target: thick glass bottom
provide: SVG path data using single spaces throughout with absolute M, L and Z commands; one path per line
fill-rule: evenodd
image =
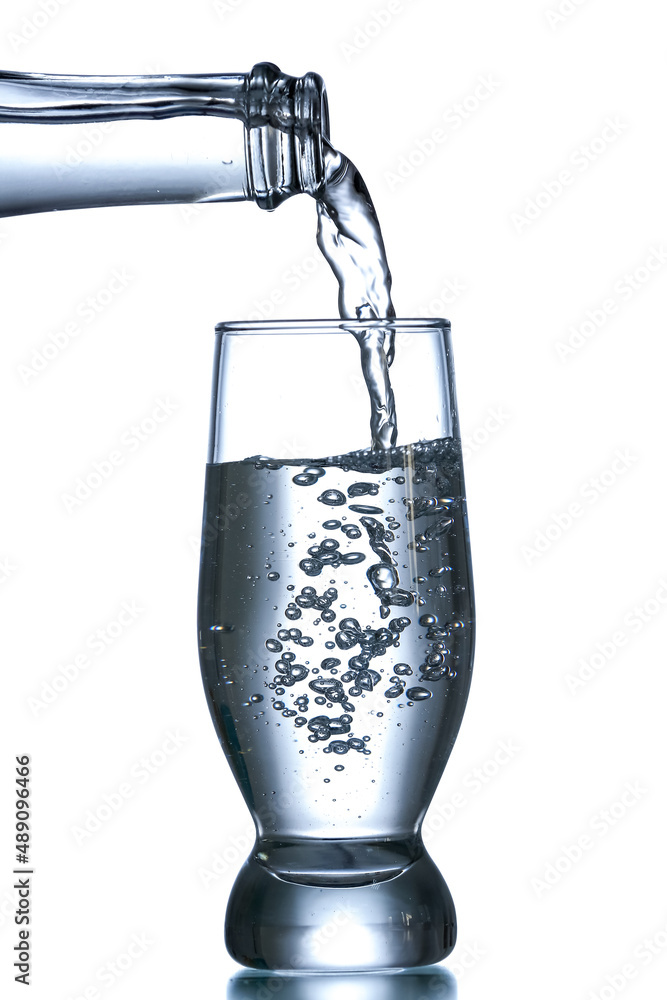
M 306 855 L 322 854 L 327 844 L 339 861 L 344 853 L 350 860 L 344 871 L 334 863 L 325 880 L 323 873 L 307 875 L 308 863 L 299 862 L 299 844 L 277 845 L 273 851 L 261 841 L 243 866 L 232 889 L 226 917 L 226 945 L 233 959 L 250 968 L 291 972 L 374 971 L 410 968 L 440 962 L 452 951 L 456 938 L 456 919 L 452 897 L 438 869 L 419 841 L 407 853 L 404 842 L 389 842 L 321 841 L 302 845 Z M 392 864 L 383 863 L 382 856 L 394 858 Z

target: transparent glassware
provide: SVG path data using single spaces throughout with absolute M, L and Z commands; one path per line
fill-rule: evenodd
M 207 700 L 220 742 L 255 823 L 257 840 L 233 887 L 226 915 L 226 945 L 238 963 L 259 969 L 305 971 L 384 970 L 426 965 L 442 960 L 455 945 L 456 917 L 449 889 L 421 841 L 421 824 L 458 734 L 469 690 L 474 646 L 474 615 L 468 529 L 449 326 L 447 320 L 376 320 L 378 330 L 395 333 L 395 359 L 390 370 L 400 435 L 395 448 L 368 449 L 368 397 L 361 372 L 357 335 L 373 323 L 337 320 L 222 324 L 217 328 L 210 438 L 203 521 L 198 620 L 201 667 Z
M 111 76 L 77 76 L 0 72 L 0 217 L 56 210 L 120 205 L 194 203 L 251 199 L 269 211 L 295 193 L 305 192 L 317 197 L 324 181 L 323 146 L 329 128 L 326 92 L 322 78 L 311 72 L 300 78 L 285 75 L 272 63 L 259 63 L 247 74 L 218 74 Z

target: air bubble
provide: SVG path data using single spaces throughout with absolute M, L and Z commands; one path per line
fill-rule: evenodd
M 377 495 L 379 490 L 379 486 L 375 484 L 366 482 L 357 482 L 350 486 L 347 491 L 348 497 L 356 497 L 366 495 Z
M 415 687 L 407 690 L 406 695 L 411 701 L 421 701 L 426 700 L 432 697 L 432 692 L 426 689 L 419 687 Z
M 274 639 L 266 639 L 265 645 L 268 650 L 272 652 L 281 652 L 283 648 L 282 642 Z
M 332 520 L 334 519 L 323 522 L 323 528 L 328 531 L 335 530 L 341 527 L 341 522 L 338 520 Z
M 277 572 L 271 572 L 267 574 L 267 579 L 272 582 L 276 581 L 280 578 L 280 574 Z
M 334 657 L 329 657 L 321 660 L 321 667 L 326 670 L 330 670 L 334 667 L 341 665 L 341 661 Z
M 341 491 L 334 489 L 330 489 L 325 491 L 318 497 L 318 501 L 329 506 L 340 506 L 346 503 L 346 497 Z
M 369 569 L 367 573 L 368 578 L 375 590 L 390 590 L 396 587 L 399 582 L 399 576 L 393 566 L 382 564 L 376 564 Z
M 300 561 L 299 566 L 305 574 L 312 577 L 319 576 L 323 568 L 323 564 L 318 558 L 307 558 Z

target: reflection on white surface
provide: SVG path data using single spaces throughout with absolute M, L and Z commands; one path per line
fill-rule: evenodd
M 271 1000 L 278 997 L 282 1000 L 457 1000 L 456 980 L 448 970 L 441 966 L 428 966 L 421 969 L 400 972 L 368 973 L 297 974 L 293 975 L 244 970 L 237 973 L 228 980 L 226 1000 Z

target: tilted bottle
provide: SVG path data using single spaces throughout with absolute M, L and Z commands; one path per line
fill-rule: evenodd
M 329 135 L 326 92 L 321 77 L 311 72 L 300 78 L 286 76 L 272 63 L 259 63 L 247 74 L 205 75 L 79 76 L 0 72 L 0 217 L 66 209 L 123 205 L 193 203 L 251 200 L 269 211 L 295 193 L 305 192 L 317 197 L 323 183 L 323 141 Z

